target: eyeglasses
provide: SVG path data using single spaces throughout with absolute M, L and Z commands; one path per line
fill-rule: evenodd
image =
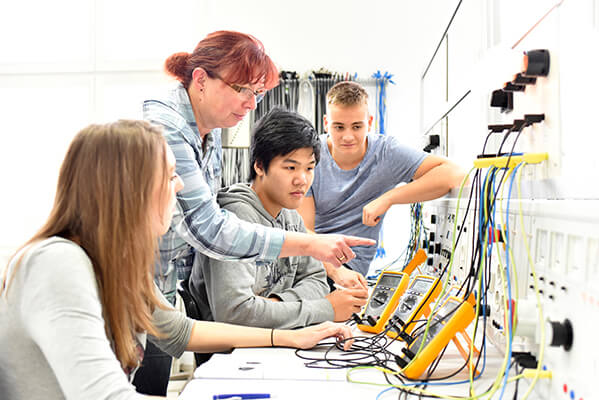
M 252 96 L 256 97 L 255 98 L 256 104 L 260 103 L 263 99 L 265 95 L 266 91 L 265 89 L 261 89 L 256 91 L 248 87 L 235 84 L 231 84 L 226 81 L 218 75 L 213 73 L 213 75 L 235 91 L 240 94 L 243 99 L 247 100 L 251 100 Z

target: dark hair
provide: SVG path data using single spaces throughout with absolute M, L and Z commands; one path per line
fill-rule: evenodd
M 187 90 L 192 77 L 193 70 L 198 67 L 203 68 L 210 77 L 214 78 L 218 75 L 229 83 L 244 84 L 257 84 L 263 79 L 266 90 L 276 87 L 279 82 L 278 71 L 271 59 L 265 52 L 263 44 L 253 36 L 233 31 L 218 31 L 210 34 L 200 41 L 192 53 L 182 52 L 171 55 L 165 62 L 165 68 L 166 72 L 181 82 Z
M 320 142 L 318 134 L 310 122 L 300 114 L 279 108 L 273 108 L 259 120 L 253 130 L 250 151 L 250 182 L 256 178 L 256 172 L 254 168 L 255 163 L 259 164 L 267 173 L 270 163 L 275 157 L 288 154 L 298 149 L 311 147 L 317 164 L 320 158 Z

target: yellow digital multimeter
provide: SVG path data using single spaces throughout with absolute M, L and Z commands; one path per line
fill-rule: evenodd
M 475 315 L 474 308 L 469 298 L 465 301 L 459 297 L 451 296 L 445 302 L 433 316 L 425 339 L 424 334 L 424 325 L 421 333 L 407 348 L 402 350 L 403 355 L 396 359 L 404 374 L 407 378 L 415 380 L 419 378 L 426 370 L 431 363 L 436 359 L 444 347 L 455 337 L 458 332 L 464 331 L 473 320 Z M 420 352 L 418 352 L 424 339 L 424 344 Z
M 458 285 L 450 285 L 446 292 L 443 296 L 438 303 L 438 309 L 446 302 L 449 297 L 456 297 L 464 299 L 465 290 Z M 473 294 L 471 294 L 464 300 L 468 301 L 473 305 L 475 305 L 475 302 Z M 426 312 L 425 317 L 427 317 L 431 314 Z
M 404 272 L 411 276 L 413 271 L 421 264 L 425 262 L 427 259 L 427 254 L 425 250 L 421 249 L 419 249 L 415 254 L 412 260 L 403 268 L 402 272 Z
M 371 324 L 357 323 L 359 329 L 366 332 L 377 333 L 381 332 L 390 315 L 397 305 L 399 299 L 408 285 L 409 279 L 409 275 L 403 272 L 385 271 L 380 275 L 369 299 L 360 316 L 361 321 L 367 321 Z
M 464 329 L 457 332 L 451 340 L 454 344 L 463 358 L 467 362 L 471 361 L 471 367 L 474 368 L 472 360 L 477 358 L 479 356 L 480 350 L 472 344 L 472 340 L 467 332 Z M 441 300 L 439 304 L 443 305 L 449 297 L 455 297 L 471 304 L 474 308 L 476 304 L 476 301 L 473 293 L 469 293 L 469 295 L 465 297 L 465 289 L 464 289 L 458 285 L 452 285 Z M 470 356 L 470 349 L 472 349 L 472 356 Z M 478 370 L 474 372 L 478 375 Z M 424 316 L 428 317 L 428 314 Z
M 404 333 L 409 334 L 415 327 L 415 321 L 417 321 L 425 315 L 430 315 L 430 304 L 436 299 L 440 292 L 442 285 L 437 278 L 425 275 L 417 275 L 412 281 L 404 294 L 400 300 L 393 316 L 397 318 L 403 323 L 402 328 L 398 325 L 388 328 L 387 336 L 403 340 L 398 329 L 401 329 Z

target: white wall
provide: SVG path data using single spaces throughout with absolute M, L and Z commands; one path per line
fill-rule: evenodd
M 280 68 L 302 72 L 323 67 L 337 71 L 355 72 L 365 78 L 377 70 L 392 72 L 396 84 L 388 89 L 388 132 L 415 146 L 421 146 L 419 134 L 419 81 L 423 67 L 442 32 L 457 1 L 432 0 L 418 1 L 293 1 L 260 1 L 178 0 L 166 2 L 155 0 L 58 0 L 50 2 L 39 0 L 23 0 L 0 5 L 0 112 L 2 116 L 2 144 L 0 148 L 0 168 L 3 188 L 0 200 L 0 260 L 32 234 L 45 219 L 52 203 L 57 172 L 68 143 L 77 131 L 89 123 L 140 117 L 140 102 L 150 93 L 161 90 L 170 83 L 161 71 L 163 59 L 175 51 L 190 51 L 205 34 L 220 29 L 231 29 L 249 33 L 259 38 Z M 389 233 L 385 245 L 393 248 L 395 237 L 402 248 L 408 236 L 407 207 L 393 212 L 389 216 L 400 223 L 386 223 L 400 228 Z

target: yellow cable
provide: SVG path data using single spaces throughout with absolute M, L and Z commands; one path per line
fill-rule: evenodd
M 478 289 L 476 293 L 476 307 L 475 314 L 477 317 L 479 314 L 480 302 L 480 297 L 482 293 L 482 270 L 483 262 L 486 257 L 486 246 L 482 245 L 487 242 L 488 238 L 488 230 L 485 229 L 483 236 L 483 241 L 481 245 L 481 254 L 479 263 L 478 274 L 477 279 L 479 283 Z M 474 371 L 469 367 L 469 388 L 471 396 L 474 396 Z M 488 180 L 485 179 L 485 184 L 483 188 L 484 195 L 483 198 L 486 197 L 488 186 Z M 486 202 L 484 202 L 483 211 L 485 218 L 487 214 L 486 209 Z M 476 332 L 478 325 L 478 317 L 475 320 L 474 331 Z M 481 197 L 481 207 L 483 202 Z M 473 348 L 473 344 L 469 347 Z
M 487 393 L 486 392 L 480 395 L 472 397 L 459 397 L 448 395 L 444 395 L 437 393 L 435 393 L 429 390 L 417 388 L 413 386 L 403 385 L 397 385 L 385 383 L 366 382 L 354 379 L 350 376 L 352 372 L 363 369 L 374 369 L 393 375 L 397 375 L 400 373 L 376 366 L 358 366 L 360 367 L 355 367 L 348 370 L 346 376 L 348 381 L 352 383 L 374 385 L 372 386 L 393 387 L 405 390 L 412 392 L 444 399 L 453 400 L 476 400 Z
M 507 242 L 507 236 L 505 228 L 506 225 L 503 216 L 504 211 L 502 206 L 505 199 L 504 192 L 505 187 L 516 166 L 508 170 L 502 185 L 501 188 L 501 196 L 498 202 L 499 206 L 500 228 L 500 232 L 505 242 L 504 248 L 506 260 L 509 256 L 512 262 L 512 272 L 515 278 L 514 280 L 515 284 L 515 292 L 518 293 L 518 288 L 517 275 L 514 267 L 514 261 L 513 254 L 509 245 L 506 246 Z M 502 275 L 501 273 L 502 281 L 504 276 L 504 269 L 502 261 L 502 257 L 499 246 L 498 244 L 496 248 Z M 510 340 L 513 340 L 513 333 L 515 329 L 516 311 L 515 305 L 516 301 L 514 303 L 514 310 L 512 314 L 512 329 L 510 333 Z M 504 323 L 507 328 L 509 325 L 509 321 L 507 315 L 508 308 L 506 305 L 506 316 L 504 316 Z M 504 297 L 507 302 L 508 297 L 505 296 L 507 288 L 507 283 L 506 281 L 502 283 L 505 286 L 504 291 Z M 496 235 L 496 239 L 498 239 L 498 235 Z
M 535 268 L 530 251 L 526 232 L 524 224 L 522 208 L 522 201 L 520 199 L 519 217 L 523 238 L 528 260 L 531 270 L 533 276 L 533 280 L 538 308 L 539 318 L 541 333 L 538 363 L 536 370 L 537 374 L 535 375 L 531 384 L 524 395 L 523 400 L 526 400 L 532 391 L 537 382 L 542 371 L 542 365 L 544 356 L 546 332 L 545 331 L 545 324 L 542 305 L 538 286 L 538 282 Z M 517 173 L 517 181 L 518 197 L 522 200 L 521 192 L 521 183 L 522 171 L 526 163 L 524 163 Z
M 509 329 L 509 316 L 507 304 L 504 300 L 502 305 L 504 312 L 504 329 L 505 345 L 504 360 L 502 366 L 497 375 L 494 383 L 490 391 L 490 398 L 500 388 L 503 380 L 503 371 L 505 371 L 509 362 L 509 342 L 511 339 L 512 334 Z M 500 282 L 503 294 L 503 298 L 507 301 L 507 284 L 503 262 L 498 244 L 496 247 L 499 270 Z M 502 183 L 501 189 L 503 194 L 503 189 L 507 181 L 505 178 Z M 508 172 L 507 177 L 514 171 L 512 167 Z M 495 231 L 493 231 L 494 239 L 498 239 Z M 485 206 L 486 208 L 486 201 Z
M 451 250 L 449 265 L 441 291 L 431 310 L 432 310 L 427 320 L 419 348 L 416 354 L 404 369 L 408 367 L 417 357 L 421 352 L 425 345 L 430 325 L 430 324 L 441 301 L 446 292 L 453 267 L 455 244 L 455 236 L 458 217 L 456 213 L 456 217 L 454 220 L 454 225 L 452 239 L 452 252 Z M 458 194 L 457 207 L 458 209 L 459 207 L 460 200 L 463 189 L 470 175 L 476 168 L 472 168 L 466 176 L 462 180 Z
M 490 399 L 494 393 L 498 391 L 502 380 L 503 374 L 509 362 L 508 358 L 509 352 L 509 343 L 506 339 L 506 345 L 503 363 L 496 376 L 492 386 L 488 392 Z M 482 243 L 482 251 L 481 264 L 479 269 L 480 271 L 480 275 L 482 275 L 482 265 L 487 256 L 488 229 L 485 228 L 484 233 L 484 240 Z M 506 297 L 505 288 L 502 264 L 499 257 L 501 284 L 505 299 Z M 486 180 L 484 188 L 485 198 L 489 197 L 489 180 Z M 487 202 L 484 201 L 483 211 L 484 211 L 485 220 L 488 220 L 489 210 L 487 210 Z M 470 387 L 471 395 L 474 395 L 472 374 L 471 372 L 470 381 Z M 504 311 L 504 325 L 507 317 L 506 305 L 503 303 Z M 482 277 L 479 277 L 479 290 L 482 291 Z
M 519 298 L 519 291 L 517 270 L 515 267 L 515 260 L 512 249 L 512 246 L 503 246 L 507 247 L 506 258 L 509 257 L 511 261 L 511 270 L 514 277 L 513 281 L 514 283 L 514 289 L 515 299 L 513 307 L 512 326 L 512 332 L 515 332 L 517 323 L 517 310 Z M 503 218 L 503 209 L 502 205 L 505 199 L 503 192 L 506 185 L 505 183 L 502 187 L 501 199 L 499 203 L 500 207 L 500 216 L 501 224 L 500 229 L 504 239 L 507 243 L 507 237 L 506 224 Z M 515 172 L 514 171 L 516 167 L 509 170 L 505 180 L 506 184 L 509 179 L 510 175 Z
M 508 362 L 504 356 L 504 362 L 495 379 L 493 386 L 488 390 L 478 395 L 474 394 L 473 381 L 473 372 L 471 364 L 469 369 L 470 387 L 470 397 L 462 397 L 446 396 L 426 390 L 404 385 L 393 385 L 359 381 L 352 378 L 352 372 L 362 369 L 369 369 L 373 368 L 388 374 L 398 375 L 398 372 L 375 366 L 362 366 L 349 369 L 346 374 L 348 382 L 398 388 L 425 395 L 434 396 L 444 399 L 455 400 L 476 400 L 488 394 L 490 399 L 500 386 L 501 378 Z M 526 399 L 534 386 L 537 380 L 541 378 L 551 378 L 551 371 L 541 371 L 541 363 L 543 358 L 544 344 L 542 345 L 539 357 L 539 363 L 537 369 L 526 370 L 521 374 L 508 379 L 508 383 L 524 378 L 534 378 L 524 398 Z M 474 169 L 474 167 L 464 179 L 460 187 L 456 209 L 456 215 L 452 237 L 452 249 L 448 271 L 448 278 L 452 269 L 455 249 L 455 241 L 460 199 L 465 183 Z M 542 311 L 536 276 L 525 233 L 522 212 L 522 206 L 520 200 L 520 221 L 529 261 L 534 276 L 536 293 L 540 311 L 540 320 L 543 321 Z M 486 246 L 483 245 L 478 277 L 479 287 L 477 293 L 476 310 L 475 315 L 479 315 L 480 298 L 482 287 L 482 264 L 486 256 Z M 520 183 L 522 170 L 525 165 L 524 162 L 518 172 L 518 195 L 521 199 Z M 447 286 L 447 278 L 442 290 L 442 292 L 432 310 L 435 310 Z M 427 333 L 431 318 L 435 314 L 431 312 L 425 329 L 423 343 Z M 543 322 L 541 327 L 542 344 L 545 338 L 545 328 Z M 483 244 L 488 241 L 488 230 L 485 228 Z M 472 358 L 474 343 L 473 339 L 470 348 L 470 353 Z M 485 182 L 485 194 L 488 194 L 488 182 Z M 485 219 L 488 214 L 485 201 L 484 210 Z M 501 274 L 503 278 L 503 268 L 500 260 Z M 505 285 L 501 284 L 504 289 L 504 298 L 507 298 L 505 294 Z M 504 315 L 504 321 L 508 314 L 506 309 Z M 513 255 L 510 250 L 510 256 L 513 264 Z M 478 323 L 478 317 L 475 321 L 475 330 Z M 514 172 L 511 168 L 508 175 Z M 500 189 L 504 189 L 505 181 Z M 508 352 L 506 347 L 506 358 Z M 504 230 L 504 238 L 506 237 Z

